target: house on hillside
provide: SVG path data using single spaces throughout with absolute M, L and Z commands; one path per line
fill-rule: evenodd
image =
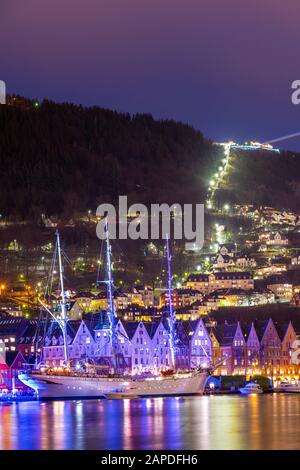
M 235 266 L 235 261 L 232 256 L 227 255 L 223 255 L 220 253 L 213 259 L 212 266 L 213 268 L 217 270 L 227 269 Z
M 266 240 L 266 245 L 269 246 L 287 246 L 289 243 L 289 241 L 287 237 L 282 234 L 281 234 L 278 232 L 274 233 L 274 234 L 272 233 Z

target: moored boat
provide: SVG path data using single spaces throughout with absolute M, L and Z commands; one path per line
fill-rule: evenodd
M 253 395 L 262 394 L 263 392 L 263 391 L 260 386 L 260 385 L 254 382 L 249 382 L 249 383 L 244 386 L 246 387 L 239 388 L 240 393 L 244 395 Z
M 53 398 L 118 398 L 150 396 L 170 396 L 199 394 L 203 394 L 205 386 L 209 373 L 205 371 L 195 371 L 184 374 L 175 374 L 171 376 L 164 377 L 160 375 L 156 377 L 142 378 L 133 376 L 116 378 L 112 377 L 82 376 L 78 374 L 62 375 L 55 375 L 46 373 L 41 373 L 26 371 L 19 374 L 20 380 L 27 385 L 35 390 L 39 399 Z
M 287 381 L 282 381 L 275 387 L 274 387 L 273 391 L 276 392 L 295 393 L 300 393 L 300 386 L 299 382 L 297 383 L 291 383 Z

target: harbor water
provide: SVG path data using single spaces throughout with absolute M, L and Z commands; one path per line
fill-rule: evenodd
M 269 394 L 247 397 L 236 395 L 141 399 L 109 400 L 92 400 L 0 403 L 0 449 L 106 449 L 110 450 L 123 449 L 164 449 L 168 450 L 181 449 L 300 449 L 300 394 Z

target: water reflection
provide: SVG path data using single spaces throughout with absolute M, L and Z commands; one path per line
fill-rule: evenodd
M 5 404 L 0 404 L 0 449 L 224 449 L 300 449 L 300 395 L 270 395 L 245 397 L 237 396 L 212 396 L 181 398 L 165 398 L 126 400 L 61 401 L 41 403 L 36 402 Z

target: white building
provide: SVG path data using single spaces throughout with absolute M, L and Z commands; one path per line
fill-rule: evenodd
M 190 348 L 189 346 L 190 353 L 190 365 L 192 368 L 203 367 L 207 367 L 211 364 L 213 351 L 212 350 L 212 340 L 209 333 L 206 328 L 202 318 L 196 322 L 192 322 L 192 335 L 190 335 Z

